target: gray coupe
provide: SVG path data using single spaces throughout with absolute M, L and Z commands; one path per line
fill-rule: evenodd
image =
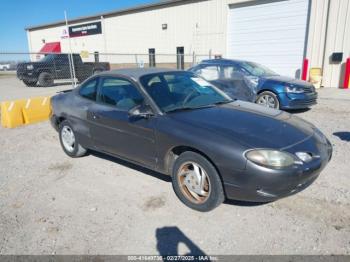
M 332 148 L 327 138 L 313 125 L 288 113 L 237 100 L 233 100 L 207 81 L 190 72 L 161 69 L 125 69 L 101 73 L 90 78 L 72 91 L 58 94 L 52 98 L 52 124 L 59 133 L 59 138 L 64 152 L 71 157 L 80 157 L 86 154 L 88 149 L 105 153 L 171 176 L 174 190 L 179 199 L 188 207 L 201 211 L 210 211 L 223 202 L 224 198 L 258 202 L 268 202 L 297 193 L 311 184 L 319 175 L 331 158 Z

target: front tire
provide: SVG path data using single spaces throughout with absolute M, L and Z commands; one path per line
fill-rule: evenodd
M 273 92 L 267 91 L 263 91 L 265 92 L 260 93 L 257 98 L 256 101 L 257 104 L 270 108 L 278 109 L 280 108 L 280 104 L 277 96 Z
M 69 123 L 69 122 L 65 120 L 60 124 L 59 129 L 59 136 L 61 145 L 64 152 L 69 156 L 73 158 L 81 157 L 87 154 L 87 150 L 78 143 L 77 139 L 72 127 Z
M 183 152 L 176 160 L 173 167 L 172 180 L 173 188 L 178 198 L 187 206 L 195 210 L 203 212 L 207 212 L 212 210 L 221 204 L 225 199 L 225 197 L 222 182 L 220 177 L 214 166 L 205 158 L 199 154 L 192 152 Z
M 45 72 L 41 72 L 43 73 L 40 73 L 39 78 L 39 85 L 43 87 L 48 87 L 53 86 L 54 82 L 53 76 L 49 73 Z
M 32 87 L 36 86 L 37 82 L 38 81 L 33 81 L 23 80 L 23 83 L 28 87 Z

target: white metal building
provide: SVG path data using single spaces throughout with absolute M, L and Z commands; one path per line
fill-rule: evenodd
M 156 54 L 175 54 L 183 49 L 185 54 L 218 54 L 228 58 L 235 58 L 254 61 L 265 65 L 282 75 L 299 76 L 302 69 L 303 61 L 307 57 L 310 68 L 317 67 L 323 70 L 323 86 L 341 87 L 344 79 L 346 58 L 350 57 L 350 0 L 173 0 L 95 15 L 69 20 L 69 28 L 66 28 L 64 21 L 27 28 L 28 42 L 30 52 L 39 52 L 46 44 L 59 43 L 59 49 L 63 52 L 69 52 L 69 35 L 73 52 L 79 52 L 86 51 L 92 53 L 147 54 L 150 49 L 155 49 Z M 122 59 L 132 59 L 131 55 L 126 57 Z M 162 62 L 167 62 L 165 55 Z M 108 59 L 115 59 L 114 55 Z

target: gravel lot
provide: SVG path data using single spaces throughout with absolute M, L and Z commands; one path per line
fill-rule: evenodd
M 0 101 L 11 100 L 26 98 L 34 96 L 47 96 L 52 95 L 59 91 L 66 90 L 72 88 L 71 83 L 63 80 L 55 81 L 55 86 L 47 88 L 41 87 L 27 87 L 24 83 L 20 81 L 15 77 L 15 73 L 10 71 L 6 72 L 0 72 Z
M 184 254 L 194 250 L 212 255 L 229 254 L 350 254 L 350 113 L 350 91 L 326 88 L 319 91 L 320 96 L 319 104 L 309 111 L 295 114 L 314 123 L 329 137 L 334 146 L 334 155 L 331 162 L 312 186 L 297 195 L 264 205 L 249 205 L 237 202 L 229 202 L 209 213 L 200 213 L 187 208 L 177 200 L 168 177 L 161 175 L 104 155 L 95 154 L 79 159 L 71 159 L 64 154 L 60 147 L 57 134 L 50 126 L 48 122 L 14 129 L 0 129 L 0 254 L 160 254 L 175 253 Z M 13 78 L 0 77 L 0 100 L 28 97 L 34 95 L 49 95 L 68 86 L 60 86 L 49 88 L 28 88 Z

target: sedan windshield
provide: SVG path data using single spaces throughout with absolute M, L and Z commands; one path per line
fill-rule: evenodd
M 266 76 L 274 76 L 278 75 L 277 73 L 262 65 L 256 63 L 250 62 L 239 62 L 240 66 L 250 74 L 257 77 Z
M 168 112 L 180 110 L 189 110 L 212 106 L 219 104 L 228 103 L 232 101 L 229 97 L 206 81 L 190 72 L 167 72 L 165 73 L 160 73 L 143 76 L 141 82 L 145 89 L 160 109 L 164 112 Z

